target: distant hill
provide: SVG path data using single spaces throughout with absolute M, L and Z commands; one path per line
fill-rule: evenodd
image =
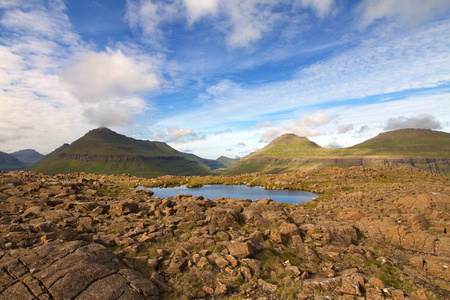
M 383 133 L 364 142 L 348 148 L 332 149 L 323 148 L 311 141 L 305 137 L 299 137 L 293 134 L 286 134 L 279 137 L 263 148 L 250 155 L 243 158 L 233 167 L 226 171 L 230 174 L 257 172 L 276 173 L 297 170 L 302 170 L 333 166 L 390 166 L 394 167 L 406 165 L 413 166 L 432 172 L 448 176 L 450 172 L 450 133 L 420 129 L 402 129 Z
M 223 156 L 220 156 L 217 160 L 222 166 L 228 168 L 234 166 L 239 160 L 239 158 L 231 158 Z
M 9 154 L 11 155 L 26 165 L 27 167 L 33 165 L 45 156 L 32 149 L 24 149 L 26 150 L 22 150 Z
M 19 170 L 23 169 L 27 166 L 26 165 L 11 155 L 3 152 L 0 152 L 0 171 L 6 171 Z
M 91 131 L 71 144 L 62 146 L 45 157 L 29 169 L 36 171 L 49 174 L 79 172 L 85 172 L 107 174 L 127 173 L 133 175 L 145 177 L 151 177 L 163 175 L 204 175 L 209 174 L 211 169 L 215 168 L 216 162 L 212 160 L 206 160 L 194 155 L 180 152 L 161 142 L 155 142 L 133 139 L 117 133 L 107 128 L 99 128 Z

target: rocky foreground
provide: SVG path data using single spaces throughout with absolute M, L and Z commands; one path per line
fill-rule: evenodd
M 276 175 L 254 174 L 234 176 L 181 177 L 168 176 L 155 179 L 147 179 L 125 176 L 104 176 L 78 173 L 66 175 L 48 176 L 31 172 L 0 173 L 0 299 L 292 299 L 444 299 L 450 296 L 450 180 L 412 168 L 390 169 L 355 168 L 334 168 Z M 320 197 L 312 202 L 299 205 L 280 204 L 267 199 L 256 201 L 220 198 L 213 200 L 183 195 L 165 199 L 153 198 L 151 192 L 137 189 L 136 186 L 164 186 L 178 184 L 198 185 L 211 183 L 259 185 L 269 188 L 296 188 L 321 193 Z

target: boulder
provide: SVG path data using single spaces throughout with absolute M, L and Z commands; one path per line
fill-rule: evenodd
M 125 200 L 127 201 L 123 201 L 111 203 L 110 208 L 110 213 L 113 214 L 120 215 L 124 215 L 132 213 L 136 213 L 139 211 L 139 207 L 138 203 L 130 200 Z
M 231 241 L 226 244 L 229 251 L 230 255 L 241 258 L 251 257 L 254 253 L 254 251 L 252 247 L 250 242 L 246 241 L 247 242 L 243 242 Z

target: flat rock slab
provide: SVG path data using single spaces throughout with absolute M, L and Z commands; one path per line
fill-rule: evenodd
M 154 283 L 138 272 L 128 268 L 105 247 L 95 243 L 87 244 L 81 241 L 61 242 L 57 241 L 30 249 L 13 250 L 0 254 L 0 300 L 13 299 L 119 299 L 123 300 L 140 299 L 159 299 L 158 290 Z

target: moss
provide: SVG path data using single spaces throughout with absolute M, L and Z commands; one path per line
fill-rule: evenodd
M 179 299 L 181 300 L 196 299 L 206 297 L 206 293 L 201 289 L 205 285 L 211 285 L 212 283 L 205 282 L 189 273 L 181 273 L 174 277 L 171 281 L 171 285 L 174 290 L 172 293 L 165 293 L 159 296 L 163 300 Z

